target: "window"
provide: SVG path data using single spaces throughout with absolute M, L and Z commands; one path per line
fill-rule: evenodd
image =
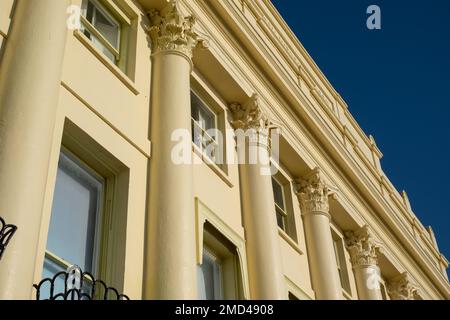
M 274 195 L 275 203 L 275 207 L 277 219 L 278 226 L 284 231 L 286 231 L 287 230 L 286 225 L 287 225 L 286 221 L 288 215 L 286 209 L 286 204 L 284 190 L 283 186 L 273 177 L 272 178 L 272 186 Z
M 220 260 L 206 248 L 204 248 L 203 255 L 203 261 L 202 265 L 198 269 L 198 292 L 200 300 L 223 300 L 222 271 L 222 265 Z
M 60 271 L 65 271 L 71 265 L 76 265 L 97 277 L 99 270 L 102 210 L 105 188 L 105 180 L 74 157 L 66 152 L 61 152 L 59 161 L 49 230 L 48 234 L 46 252 L 43 273 L 43 278 L 51 278 Z M 64 279 L 60 278 L 56 289 L 63 289 Z
M 290 179 L 288 173 L 278 167 L 278 171 L 272 178 L 272 184 L 275 206 L 275 212 L 278 226 L 280 229 L 280 235 L 293 246 L 295 247 L 298 241 L 297 236 L 296 225 L 292 200 L 292 193 Z
M 288 300 L 294 301 L 299 300 L 293 293 L 289 292 L 288 295 Z
M 219 151 L 219 144 L 216 139 L 218 126 L 217 125 L 217 115 L 210 109 L 206 105 L 194 92 L 191 92 L 191 106 L 192 128 L 192 138 L 195 145 L 210 158 L 213 162 L 218 163 L 220 158 Z
M 349 296 L 351 292 L 347 267 L 346 262 L 344 244 L 343 240 L 333 229 L 332 231 L 334 249 L 336 257 L 336 261 L 339 275 L 342 288 Z
M 111 14 L 108 11 L 105 7 L 100 4 L 98 0 L 84 0 L 82 4 L 82 12 L 81 23 L 82 27 L 81 31 L 91 40 L 95 47 L 105 54 L 107 58 L 115 64 L 118 64 L 120 57 L 121 25 L 117 19 Z
M 202 260 L 198 267 L 198 296 L 199 300 L 233 300 L 240 299 L 243 295 L 243 291 L 242 284 L 240 280 L 241 276 L 236 247 L 224 236 L 207 221 L 204 226 L 203 239 L 204 237 Z

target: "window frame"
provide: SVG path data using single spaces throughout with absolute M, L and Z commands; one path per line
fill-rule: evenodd
M 201 265 L 203 260 L 203 252 L 205 245 L 216 252 L 223 262 L 224 270 L 224 286 L 225 300 L 229 300 L 250 299 L 250 290 L 248 280 L 248 270 L 245 240 L 241 234 L 239 234 L 227 224 L 225 224 L 221 218 L 204 204 L 198 197 L 195 197 L 196 227 L 196 260 L 198 265 Z
M 295 250 L 302 254 L 303 253 L 298 246 L 299 241 L 298 234 L 297 225 L 298 223 L 296 219 L 294 206 L 295 206 L 294 202 L 293 179 L 287 171 L 282 167 L 280 163 L 275 163 L 273 160 L 272 163 L 279 171 L 271 177 L 281 186 L 282 190 L 283 198 L 285 208 L 283 211 L 275 202 L 275 212 L 277 216 L 279 211 L 284 217 L 284 229 L 279 226 L 277 221 L 277 225 L 280 233 L 289 243 Z
M 205 148 L 203 145 L 203 140 L 201 146 L 198 145 L 195 140 L 195 128 L 198 128 L 202 134 L 202 140 L 206 136 L 209 140 L 208 147 L 211 142 L 215 145 L 215 153 L 220 152 L 221 147 L 219 142 L 215 138 L 211 137 L 196 119 L 195 120 L 192 114 L 193 112 L 193 106 L 191 103 L 191 125 L 192 139 L 191 139 L 193 143 L 202 153 L 206 157 L 215 164 L 221 167 L 221 164 L 217 163 L 218 159 L 213 159 L 205 152 Z M 219 121 L 219 116 L 208 104 L 196 90 L 191 89 L 190 94 L 191 92 L 191 102 L 193 94 L 197 100 L 198 99 L 200 103 L 200 108 L 204 109 L 207 113 L 209 112 L 213 117 L 214 126 L 213 130 L 220 131 L 218 123 Z
M 107 176 L 103 175 L 83 160 L 82 157 L 78 156 L 70 149 L 63 144 L 60 149 L 60 154 L 62 153 L 66 155 L 70 160 L 74 161 L 77 165 L 88 173 L 97 178 L 103 180 L 103 189 L 101 199 L 98 206 L 95 224 L 95 231 L 93 249 L 93 255 L 92 260 L 93 270 L 90 271 L 95 278 L 109 279 L 107 268 L 108 261 L 107 257 L 107 243 L 112 231 L 109 226 L 113 209 L 111 205 L 106 204 L 113 201 L 115 185 L 116 184 L 114 176 Z M 45 244 L 44 258 L 43 263 L 47 259 L 58 266 L 66 270 L 69 267 L 77 263 L 75 262 L 68 261 L 48 250 Z M 49 226 L 50 225 L 52 217 L 52 214 L 50 214 Z M 87 282 L 91 280 L 86 277 Z M 48 234 L 47 232 L 46 242 L 48 238 Z M 51 232 L 49 227 L 48 232 Z M 41 274 L 43 274 L 43 268 Z
M 221 268 L 220 286 L 221 290 L 221 298 L 217 300 L 235 300 L 242 299 L 244 294 L 240 278 L 242 277 L 242 273 L 240 264 L 238 247 L 236 245 L 210 223 L 205 221 L 203 225 L 203 241 L 200 259 L 198 262 L 199 269 L 203 263 L 203 258 L 206 252 L 209 257 L 213 257 L 220 262 Z
M 214 300 L 223 300 L 225 295 L 224 288 L 224 281 L 223 262 L 221 258 L 206 244 L 205 244 L 203 249 L 202 266 L 203 264 L 203 260 L 205 255 L 209 257 L 213 262 L 217 264 L 218 275 L 217 273 L 216 275 L 216 269 L 214 269 L 213 277 L 214 281 Z M 201 269 L 201 264 L 200 267 Z
M 282 229 L 283 231 L 287 233 L 287 223 L 288 213 L 286 207 L 287 202 L 286 199 L 285 185 L 280 182 L 276 177 L 277 176 L 272 176 L 272 183 L 276 183 L 280 188 L 281 189 L 281 193 L 284 209 L 279 206 L 276 201 L 274 201 L 276 214 L 281 216 L 282 217 L 282 221 L 283 227 L 282 227 L 277 223 L 278 227 Z M 278 218 L 277 221 L 278 223 Z
M 330 229 L 331 229 L 332 238 L 333 242 L 333 248 L 335 253 L 340 283 L 341 283 L 341 287 L 344 297 L 352 297 L 352 290 L 350 280 L 350 273 L 349 268 L 346 261 L 347 257 L 346 256 L 346 248 L 343 234 L 339 231 L 337 227 L 332 224 Z
M 83 0 L 82 2 L 81 11 L 82 13 L 80 17 L 82 28 L 81 30 L 83 33 L 93 44 L 96 47 L 92 38 L 86 35 L 86 30 L 93 36 L 114 56 L 115 60 L 112 61 L 107 57 L 114 65 L 118 65 L 122 57 L 121 50 L 122 52 L 123 32 L 123 23 L 115 16 L 113 12 L 104 6 L 100 1 L 96 0 Z M 87 18 L 87 12 L 89 3 L 91 3 L 96 10 L 101 12 L 106 19 L 113 25 L 117 27 L 117 48 L 107 39 L 101 33 L 93 24 Z
M 94 240 L 92 258 L 92 270 L 82 270 L 91 272 L 94 277 L 101 277 L 104 275 L 102 271 L 103 259 L 103 251 L 105 236 L 107 232 L 109 232 L 108 228 L 105 228 L 105 221 L 106 211 L 105 204 L 108 198 L 109 198 L 108 193 L 113 187 L 113 181 L 103 176 L 77 156 L 62 144 L 60 151 L 60 155 L 62 154 L 72 161 L 83 170 L 97 179 L 103 182 L 102 194 L 97 209 L 94 230 Z M 47 259 L 58 266 L 65 270 L 71 266 L 78 264 L 75 262 L 68 261 L 47 249 L 47 245 L 45 246 L 44 263 Z M 51 213 L 49 223 L 51 223 L 52 215 Z M 86 277 L 87 282 L 91 280 Z M 58 162 L 58 170 L 59 168 L 59 160 Z M 48 240 L 48 233 L 47 235 L 47 242 Z M 48 232 L 50 232 L 50 226 Z

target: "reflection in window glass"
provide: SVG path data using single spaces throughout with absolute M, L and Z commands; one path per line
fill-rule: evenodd
M 109 14 L 105 8 L 95 1 L 91 0 L 85 0 L 83 3 L 83 15 L 86 19 L 105 40 L 114 48 L 119 52 L 120 40 L 120 24 L 113 16 Z M 82 31 L 93 43 L 96 47 L 106 55 L 112 62 L 117 63 L 115 54 L 110 50 L 103 40 L 93 34 L 92 30 L 89 30 L 88 26 L 82 24 Z
M 51 218 L 47 242 L 47 253 L 44 265 L 43 278 L 51 277 L 58 272 L 66 270 L 68 266 L 76 264 L 84 271 L 95 273 L 97 268 L 98 242 L 99 227 L 100 223 L 99 219 L 104 189 L 104 181 L 82 165 L 65 154 L 61 152 L 58 167 Z
M 286 231 L 286 219 L 287 215 L 285 205 L 285 201 L 283 187 L 276 179 L 272 177 L 272 185 L 275 203 L 275 205 L 277 221 L 278 226 L 285 231 Z
M 191 106 L 192 128 L 192 138 L 194 143 L 203 151 L 208 150 L 206 154 L 210 159 L 216 162 L 219 150 L 219 145 L 216 140 L 217 120 L 216 114 L 213 113 L 200 99 L 197 95 L 191 92 Z
M 198 266 L 198 288 L 199 300 L 219 300 L 223 299 L 222 278 L 222 268 L 219 260 L 205 249 L 204 248 L 203 261 L 202 265 Z

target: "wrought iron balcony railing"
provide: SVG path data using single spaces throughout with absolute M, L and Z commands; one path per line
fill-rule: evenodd
M 0 261 L 1 259 L 5 249 L 12 237 L 15 233 L 17 230 L 17 226 L 10 224 L 6 224 L 6 223 L 3 218 L 0 217 Z
M 38 285 L 34 284 L 33 286 L 36 290 L 36 300 L 130 300 L 128 296 L 120 293 L 115 288 L 109 287 L 101 280 L 95 279 L 93 275 L 87 272 L 83 272 L 78 266 L 71 266 L 67 271 L 63 271 L 56 274 L 51 278 L 46 278 L 40 281 Z

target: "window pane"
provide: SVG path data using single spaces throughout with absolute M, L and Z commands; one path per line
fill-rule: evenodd
M 218 300 L 222 299 L 221 276 L 221 267 L 217 260 L 215 259 L 209 254 L 205 252 L 203 255 L 203 262 L 201 266 L 198 266 L 198 288 L 199 300 Z
M 215 114 L 211 112 L 195 94 L 191 92 L 191 115 L 193 119 L 199 123 L 200 127 L 204 130 L 214 129 L 216 127 L 215 122 Z
M 115 48 L 119 51 L 120 41 L 120 24 L 113 19 L 104 12 L 104 9 L 100 9 L 93 1 L 87 1 L 83 10 L 83 14 L 85 17 L 100 34 Z M 114 53 L 106 47 L 105 43 L 100 40 L 91 32 L 85 27 L 87 26 L 82 25 L 82 32 L 93 42 L 94 46 L 107 56 L 113 63 L 116 63 L 116 57 Z
M 340 261 L 341 257 L 340 254 L 341 254 L 339 249 L 338 240 L 335 240 L 333 244 L 334 244 L 334 247 L 336 259 L 337 266 L 340 270 Z
M 95 20 L 93 24 L 97 31 L 105 37 L 111 45 L 117 49 L 118 49 L 118 39 L 119 29 L 118 25 L 109 20 L 99 9 L 96 9 L 95 18 Z
M 58 168 L 52 211 L 50 226 L 47 243 L 47 250 L 68 262 L 79 266 L 85 271 L 94 272 L 94 250 L 97 219 L 102 197 L 103 189 L 103 181 L 100 180 L 66 155 L 61 152 Z
M 285 210 L 282 187 L 273 177 L 272 180 L 272 184 L 275 202 L 282 210 Z
M 279 227 L 285 231 L 286 231 L 285 226 L 285 221 L 284 221 L 285 219 L 284 215 L 281 214 L 281 213 L 277 211 L 277 223 Z
M 114 63 L 116 63 L 116 58 L 114 54 L 105 46 L 104 46 L 102 42 L 95 37 L 96 36 L 91 35 L 90 39 L 91 39 L 95 47 L 101 51 L 108 59 Z
M 44 262 L 44 266 L 43 270 L 42 279 L 49 278 L 53 278 L 53 276 L 62 271 L 66 271 L 66 269 L 60 266 L 49 259 L 45 258 Z M 65 286 L 65 277 L 62 275 L 57 278 L 54 283 L 55 284 L 54 289 L 54 293 L 56 294 L 64 292 Z M 40 299 L 48 299 L 50 296 L 50 285 L 48 282 L 40 291 L 41 295 Z
M 86 16 L 86 18 L 92 25 L 93 21 L 94 13 L 94 9 L 95 9 L 93 4 L 91 3 L 93 2 L 88 1 Z

